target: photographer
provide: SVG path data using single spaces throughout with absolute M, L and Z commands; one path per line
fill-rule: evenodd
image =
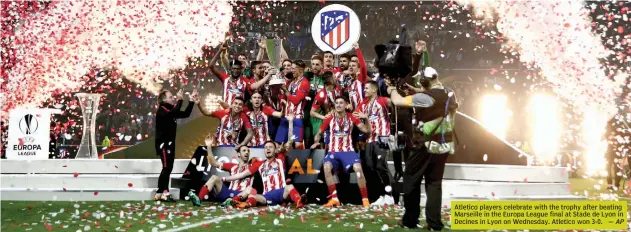
M 409 96 L 403 97 L 399 94 L 396 87 L 391 85 L 391 80 L 385 81 L 388 86 L 387 91 L 391 98 L 392 103 L 396 106 L 412 108 L 413 126 L 414 130 L 411 137 L 412 146 L 409 150 L 409 155 L 405 161 L 404 184 L 404 202 L 406 210 L 401 223 L 403 227 L 416 228 L 419 222 L 420 208 L 421 184 L 424 176 L 425 182 L 427 199 L 426 206 L 426 217 L 428 225 L 425 229 L 432 230 L 441 230 L 444 226 L 442 222 L 440 213 L 442 196 L 442 182 L 446 161 L 449 155 L 454 153 L 453 131 L 454 127 L 455 113 L 458 106 L 454 92 L 442 86 L 438 79 L 438 75 L 435 69 L 428 67 L 422 71 L 420 81 L 421 91 Z M 415 58 L 415 65 L 417 65 L 417 54 Z M 406 86 L 401 88 L 410 88 Z

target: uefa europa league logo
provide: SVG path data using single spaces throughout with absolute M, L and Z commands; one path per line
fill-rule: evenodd
M 32 134 L 36 132 L 38 128 L 38 120 L 31 114 L 27 114 L 20 120 L 19 124 L 19 128 L 20 130 L 23 134 L 28 135 Z

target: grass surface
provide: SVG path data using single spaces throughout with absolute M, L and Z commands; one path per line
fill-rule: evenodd
M 311 206 L 305 209 L 297 210 L 287 207 L 264 207 L 247 210 L 228 209 L 207 204 L 200 208 L 194 207 L 185 201 L 174 203 L 136 202 L 11 202 L 3 201 L 2 206 L 2 231 L 47 231 L 51 230 L 64 231 L 164 231 L 194 225 L 184 231 L 318 231 L 322 230 L 341 231 L 354 231 L 360 228 L 364 231 L 381 231 L 383 226 L 388 226 L 389 230 L 400 230 L 400 228 L 393 229 L 403 211 L 397 208 L 375 209 L 364 209 L 358 206 L 347 206 L 334 210 L 324 209 L 319 206 Z M 228 219 L 223 218 L 236 215 L 239 217 Z
M 223 208 L 207 203 L 201 208 L 191 206 L 186 200 L 175 203 L 159 203 L 150 201 L 140 202 L 21 202 L 1 201 L 1 231 L 164 231 L 189 227 L 183 231 L 297 231 L 303 232 L 328 230 L 333 231 L 381 231 L 387 227 L 387 231 L 405 231 L 396 226 L 403 213 L 403 209 L 397 207 L 364 209 L 358 206 L 347 206 L 332 210 L 313 205 L 301 210 L 285 207 L 263 207 L 255 209 L 243 210 Z M 602 180 L 582 179 L 571 179 L 571 192 L 596 197 L 608 192 Z M 630 201 L 626 193 L 618 191 L 621 200 Z M 445 211 L 443 217 L 445 225 L 448 225 L 449 212 Z

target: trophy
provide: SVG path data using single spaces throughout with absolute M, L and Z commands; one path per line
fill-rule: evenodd
M 83 116 L 83 130 L 80 146 L 76 155 L 75 159 L 98 159 L 98 151 L 96 145 L 96 138 L 95 134 L 96 130 L 95 123 L 96 125 L 96 117 L 98 110 L 98 105 L 102 94 L 78 93 L 75 96 L 79 99 L 79 103 L 81 107 Z

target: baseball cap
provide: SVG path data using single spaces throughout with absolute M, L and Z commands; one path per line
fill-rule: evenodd
M 438 76 L 438 74 L 436 70 L 434 68 L 430 67 L 426 67 L 423 72 L 423 76 L 425 77 L 429 77 L 431 78 L 435 76 Z

